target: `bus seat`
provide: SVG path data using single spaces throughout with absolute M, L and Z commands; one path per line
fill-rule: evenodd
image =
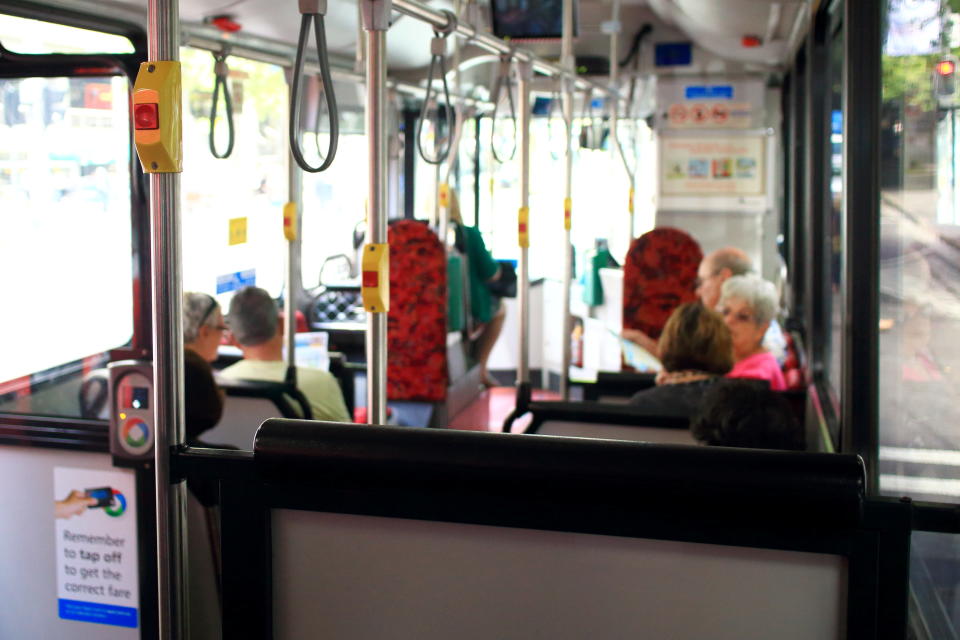
M 465 258 L 455 251 L 450 251 L 447 258 L 448 304 L 448 331 L 455 332 L 463 331 L 467 326 L 466 318 L 468 313 L 465 302 L 466 302 L 464 287 L 464 273 L 466 265 Z
M 189 557 L 187 581 L 189 586 L 189 638 L 199 640 L 216 640 L 220 638 L 221 618 L 219 599 L 220 569 L 219 564 L 219 531 L 218 523 L 219 511 L 217 507 L 206 507 L 188 490 L 187 495 L 187 541 Z
M 696 281 L 698 268 L 703 256 L 700 246 L 688 233 L 668 226 L 651 230 L 632 241 L 624 265 L 622 327 L 642 331 L 652 338 L 659 338 L 666 321 L 675 308 L 684 303 L 697 300 Z
M 524 433 L 528 434 L 624 440 L 670 444 L 697 444 L 689 432 L 689 421 L 686 417 L 657 415 L 646 412 L 641 408 L 629 405 L 592 402 L 555 402 L 543 401 L 530 403 L 529 410 L 532 418 Z
M 752 639 L 775 637 L 794 640 L 860 637 L 862 629 L 888 628 L 894 638 L 906 619 L 905 581 L 909 554 L 909 504 L 873 502 L 864 496 L 862 463 L 856 456 L 701 447 L 689 447 L 561 438 L 518 438 L 501 434 L 378 427 L 357 430 L 345 425 L 271 419 L 259 431 L 253 457 L 258 477 L 274 490 L 264 493 L 269 531 L 262 553 L 273 562 L 223 603 L 227 611 L 250 605 L 249 590 L 272 589 L 272 608 L 265 610 L 278 639 L 315 634 L 355 638 L 603 638 Z M 223 562 L 245 569 L 251 556 L 246 550 Z
M 309 402 L 300 390 L 284 382 L 253 381 L 218 378 L 217 383 L 225 392 L 223 415 L 216 426 L 203 434 L 203 440 L 208 442 L 233 446 L 243 450 L 251 450 L 256 431 L 262 422 L 269 418 L 279 417 L 312 419 L 312 411 Z
M 441 242 L 425 222 L 410 220 L 398 220 L 391 223 L 388 234 L 390 246 L 390 310 L 388 316 L 388 356 L 387 397 L 391 400 L 442 402 L 446 398 L 448 379 L 446 355 L 447 335 L 447 273 L 446 256 Z
M 628 425 L 604 423 L 591 423 L 557 420 L 546 420 L 541 422 L 536 433 L 540 435 L 621 440 L 667 444 L 695 445 L 697 442 L 690 433 L 689 429 L 678 429 L 650 426 Z
M 109 371 L 105 368 L 99 368 L 91 371 L 83 376 L 79 389 L 79 402 L 81 418 L 105 420 L 109 419 Z

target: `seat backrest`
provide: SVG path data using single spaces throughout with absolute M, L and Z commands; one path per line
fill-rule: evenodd
M 312 419 L 312 412 L 310 404 L 300 390 L 286 383 L 219 378 L 217 383 L 225 392 L 223 415 L 217 425 L 203 434 L 202 439 L 206 442 L 229 445 L 245 450 L 251 450 L 257 428 L 267 419 L 279 417 Z
M 441 242 L 425 222 L 410 220 L 397 220 L 390 225 L 388 235 L 390 246 L 390 310 L 388 316 L 388 354 L 387 395 L 390 400 L 441 402 L 446 398 L 448 376 L 446 355 L 447 337 L 447 267 L 446 256 Z
M 660 227 L 647 232 L 632 242 L 624 264 L 622 328 L 641 330 L 654 339 L 659 337 L 668 318 L 675 308 L 684 303 L 696 300 L 696 281 L 698 268 L 703 256 L 699 245 L 687 232 L 669 227 Z
M 693 445 L 698 444 L 688 429 L 676 429 L 651 426 L 629 425 L 606 423 L 577 422 L 570 420 L 557 420 L 553 419 L 542 422 L 537 431 L 537 435 L 549 435 L 571 437 L 606 439 L 669 444 L 676 444 Z
M 263 581 L 274 593 L 272 620 L 276 639 L 316 634 L 360 638 L 552 638 L 615 637 L 757 639 L 770 637 L 804 639 L 875 637 L 861 629 L 888 628 L 893 638 L 906 620 L 906 596 L 896 581 L 905 581 L 909 530 L 907 508 L 894 503 L 897 516 L 878 536 L 864 506 L 862 463 L 854 456 L 677 446 L 435 430 L 416 430 L 271 420 L 259 432 L 253 459 L 260 476 L 274 488 L 269 549 L 273 562 Z M 334 498 L 319 499 L 313 483 Z M 891 546 L 877 542 L 888 534 Z

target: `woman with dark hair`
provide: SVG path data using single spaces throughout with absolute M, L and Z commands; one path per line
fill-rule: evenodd
M 805 450 L 805 434 L 786 399 L 769 388 L 764 380 L 728 379 L 719 382 L 706 392 L 702 404 L 702 410 L 691 422 L 691 431 L 695 439 L 704 444 L 719 446 L 792 450 Z
M 658 343 L 663 369 L 656 377 L 656 386 L 637 393 L 631 399 L 631 404 L 642 408 L 652 414 L 689 417 L 696 413 L 703 394 L 718 379 L 727 373 L 733 365 L 730 333 L 719 314 L 706 308 L 699 301 L 679 306 L 668 319 Z

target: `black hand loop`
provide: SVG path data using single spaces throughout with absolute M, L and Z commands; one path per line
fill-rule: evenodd
M 438 165 L 444 162 L 448 158 L 452 145 L 455 113 L 451 103 L 446 78 L 445 60 L 443 55 L 433 54 L 431 58 L 427 82 L 426 92 L 417 126 L 416 134 L 418 150 L 422 159 L 429 164 Z M 421 136 L 423 124 L 426 119 L 431 93 L 433 86 L 434 70 L 438 65 L 444 93 L 443 109 L 446 122 L 447 134 L 441 151 L 434 157 L 429 157 L 424 150 Z M 435 135 L 434 144 L 435 149 L 440 146 L 441 132 L 440 105 L 438 100 L 437 109 L 437 116 L 434 128 Z M 435 38 L 445 38 L 447 34 L 441 35 L 434 31 Z
M 233 112 L 233 104 L 228 82 L 228 68 L 226 62 L 227 53 L 213 53 L 215 64 L 215 84 L 212 99 L 210 115 L 209 137 L 208 139 L 210 151 L 215 158 L 220 159 L 228 158 L 232 153 L 235 141 L 235 134 Z M 222 154 L 217 151 L 215 140 L 215 128 L 219 95 L 223 91 L 228 131 L 228 141 L 226 150 Z
M 501 58 L 501 72 L 497 79 L 494 91 L 494 110 L 492 115 L 491 138 L 491 150 L 494 158 L 499 164 L 512 160 L 516 154 L 517 146 L 517 120 L 510 75 L 510 59 L 508 55 Z M 512 139 L 513 144 L 509 156 L 505 159 L 501 158 L 494 143 L 496 119 L 499 107 L 499 101 L 500 95 L 502 90 L 506 90 L 510 111 L 510 116 L 513 130 Z
M 292 155 L 299 166 L 310 174 L 325 171 L 332 163 L 336 154 L 339 135 L 339 116 L 330 71 L 330 64 L 325 37 L 324 18 L 322 14 L 314 14 L 304 13 L 302 17 L 291 94 L 291 111 L 289 134 Z M 322 162 L 318 167 L 311 166 L 304 158 L 300 143 L 301 97 L 305 51 L 309 37 L 311 21 L 313 19 L 323 93 L 326 101 L 330 135 L 328 143 L 327 153 L 322 155 Z

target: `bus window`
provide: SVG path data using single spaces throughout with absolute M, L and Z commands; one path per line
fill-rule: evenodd
M 57 53 L 64 54 L 109 53 L 122 54 L 134 52 L 134 46 L 128 38 L 121 36 L 35 20 L 0 14 L 0 41 L 7 50 L 21 54 L 42 54 Z
M 844 297 L 845 213 L 843 209 L 843 133 L 842 120 L 843 98 L 843 81 L 842 77 L 844 30 L 841 25 L 836 31 L 829 44 L 829 91 L 828 96 L 830 111 L 830 156 L 827 174 L 830 178 L 830 209 L 827 216 L 827 240 L 829 244 L 825 253 L 828 288 L 824 293 L 825 339 L 823 359 L 834 402 L 839 398 L 842 378 L 842 342 Z
M 3 327 L 4 356 L 0 361 L 0 411 L 79 417 L 80 373 L 105 362 L 104 352 L 128 344 L 133 333 L 130 171 L 128 83 L 124 77 L 82 77 L 0 79 L 0 266 L 5 304 Z
M 935 77 L 937 63 L 960 53 L 954 30 L 958 19 L 941 14 L 938 2 L 917 2 L 909 11 L 905 3 L 887 0 L 889 23 L 882 59 L 883 73 L 880 143 L 880 203 L 881 231 L 879 283 L 880 293 L 880 489 L 885 493 L 943 502 L 960 502 L 960 382 L 960 351 L 956 337 L 960 331 L 960 193 L 956 179 L 960 165 L 956 84 L 952 77 L 947 85 Z
M 341 106 L 340 121 L 340 134 L 336 159 L 326 171 L 313 174 L 305 173 L 303 178 L 302 245 L 301 257 L 302 283 L 306 289 L 320 285 L 321 268 L 325 284 L 345 281 L 351 277 L 349 265 L 353 265 L 353 275 L 358 274 L 357 253 L 353 247 L 354 229 L 365 231 L 368 165 L 368 151 L 362 110 L 346 111 Z M 314 136 L 308 133 L 304 136 L 303 148 L 308 152 L 315 148 Z M 348 256 L 350 263 L 344 260 L 332 261 L 324 268 L 325 261 L 336 255 Z M 337 99 L 346 98 L 345 92 L 339 92 Z M 321 135 L 321 147 L 326 148 Z
M 282 227 L 282 210 L 287 198 L 287 144 L 286 121 L 288 93 L 282 67 L 233 56 L 227 58 L 234 113 L 235 147 L 227 159 L 215 159 L 209 148 L 209 117 L 214 84 L 213 57 L 209 52 L 182 47 L 183 87 L 183 130 L 184 168 L 182 180 L 183 289 L 216 294 L 224 309 L 232 292 L 246 284 L 254 284 L 279 297 L 283 289 L 286 251 Z M 215 138 L 220 152 L 226 148 L 227 127 L 221 97 Z

